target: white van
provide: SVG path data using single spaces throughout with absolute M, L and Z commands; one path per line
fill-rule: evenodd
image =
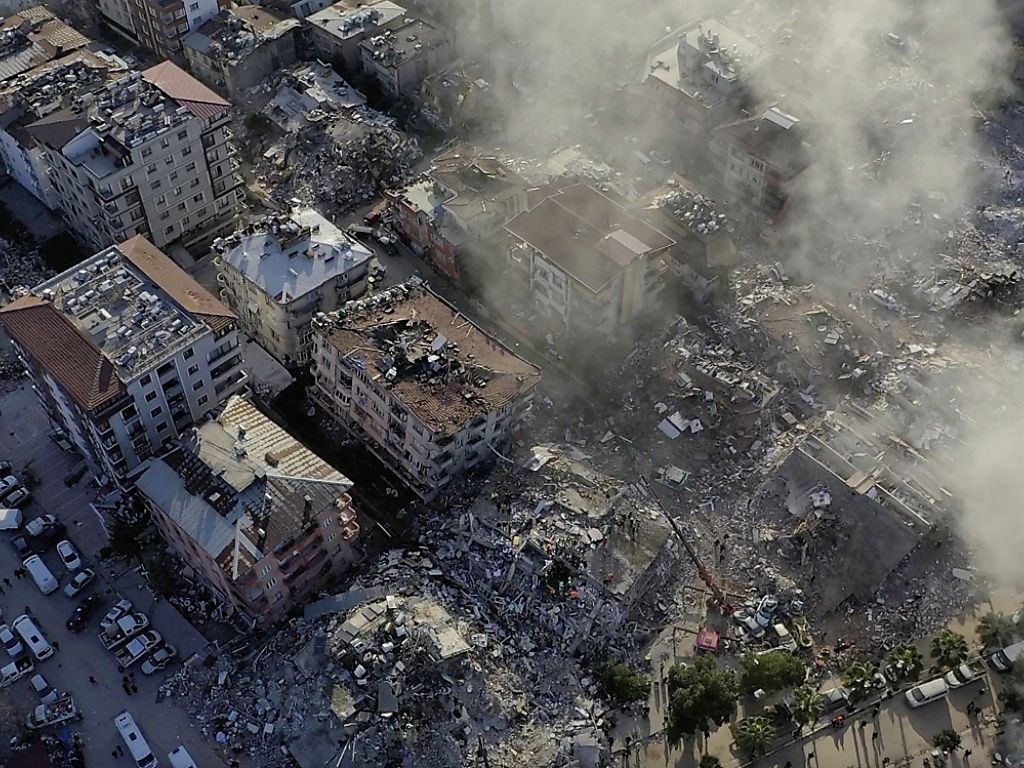
M 197 768 L 197 765 L 184 746 L 179 746 L 174 750 L 168 754 L 168 758 L 171 768 Z
M 114 724 L 124 741 L 129 753 L 138 768 L 156 768 L 158 762 L 149 747 L 132 715 L 127 710 L 114 717 Z
M 42 632 L 28 615 L 23 614 L 15 619 L 12 624 L 12 628 L 24 641 L 29 647 L 32 653 L 38 661 L 42 661 L 54 655 L 54 650 L 44 636 Z
M 946 682 L 943 678 L 937 678 L 923 683 L 907 691 L 906 698 L 909 705 L 913 708 L 917 708 L 931 702 L 947 696 L 950 691 Z
M 1015 660 L 1019 658 L 1024 652 L 1024 640 L 1006 647 L 994 653 L 990 658 L 990 662 L 997 670 L 1005 672 L 1010 670 Z
M 32 555 L 24 560 L 23 564 L 28 571 L 43 594 L 47 595 L 55 591 L 59 586 L 58 582 L 46 565 L 38 555 Z

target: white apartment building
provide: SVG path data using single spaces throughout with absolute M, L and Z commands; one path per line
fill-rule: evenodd
M 336 227 L 314 210 L 306 208 L 284 215 L 271 216 L 248 225 L 228 238 L 214 242 L 214 249 L 220 253 L 214 263 L 220 267 L 221 297 L 236 311 L 241 328 L 283 364 L 307 364 L 311 353 L 311 323 L 315 313 L 335 310 L 365 292 L 372 253 L 362 244 Z
M 119 482 L 146 459 L 178 439 L 188 429 L 246 385 L 234 314 L 143 237 L 138 237 L 103 250 L 82 263 L 44 283 L 0 310 L 0 325 L 6 330 L 33 381 L 33 387 L 54 423 L 63 429 L 94 471 Z
M 148 49 L 164 57 L 174 57 L 180 53 L 182 40 L 188 33 L 197 29 L 230 4 L 225 0 L 98 0 L 98 9 L 105 24 L 112 30 L 138 46 Z
M 373 297 L 348 303 L 338 312 L 315 316 L 313 323 L 314 386 L 310 391 L 314 401 L 351 433 L 365 441 L 369 448 L 422 498 L 431 499 L 465 470 L 492 457 L 510 439 L 540 380 L 540 369 L 520 357 L 426 287 L 419 279 L 413 278 Z
M 404 8 L 388 0 L 380 0 L 360 5 L 344 0 L 311 14 L 306 18 L 306 25 L 315 51 L 319 57 L 328 62 L 343 64 L 346 73 L 351 74 L 361 68 L 360 44 L 369 37 L 404 25 L 406 13 Z
M 230 104 L 169 61 L 144 71 L 121 77 L 26 126 L 25 131 L 41 146 L 61 214 L 78 235 L 96 250 L 141 234 L 161 249 L 173 244 L 195 249 L 231 228 L 244 194 L 228 126 Z

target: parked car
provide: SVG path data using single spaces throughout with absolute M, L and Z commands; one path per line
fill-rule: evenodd
M 5 494 L 0 500 L 0 504 L 10 507 L 19 508 L 27 504 L 31 497 L 30 491 L 24 487 L 19 485 Z
M 12 475 L 9 475 L 0 479 L 0 497 L 6 494 L 20 485 L 20 482 L 16 476 Z
M 913 688 L 906 692 L 906 698 L 910 707 L 915 708 L 923 706 L 931 702 L 947 696 L 949 692 L 949 688 L 943 678 L 937 678 L 921 684 Z
M 30 545 L 36 553 L 42 554 L 50 549 L 54 543 L 65 538 L 67 533 L 66 528 L 61 522 L 46 528 L 38 535 L 30 538 Z
M 23 536 L 16 536 L 11 542 L 17 553 L 19 558 L 23 560 L 32 554 L 34 550 L 27 539 Z
M 71 468 L 64 478 L 65 485 L 69 487 L 73 486 L 79 482 L 87 470 L 87 464 L 83 459 Z
M 154 630 L 147 630 L 131 640 L 114 652 L 118 672 L 123 672 L 144 658 L 157 646 L 163 641 L 160 633 Z
M 25 650 L 23 645 L 19 639 L 13 633 L 6 623 L 0 625 L 0 643 L 9 656 L 16 658 L 23 654 Z
M 149 627 L 149 618 L 141 612 L 134 612 L 120 617 L 111 625 L 101 630 L 98 636 L 102 645 L 107 649 L 111 650 L 123 644 L 129 639 L 134 637 Z
M 101 631 L 105 631 L 116 623 L 118 619 L 126 615 L 131 611 L 133 604 L 129 599 L 122 599 L 114 605 L 100 621 L 100 627 Z
M 0 669 L 0 689 L 7 687 L 30 673 L 34 670 L 34 666 L 32 658 L 26 654 L 8 664 Z
M 68 584 L 64 588 L 64 594 L 69 598 L 74 598 L 84 590 L 92 581 L 95 577 L 95 572 L 91 569 L 87 568 L 76 573 Z
M 1024 641 L 1020 641 L 999 650 L 992 654 L 990 661 L 995 668 L 1000 671 L 1005 672 L 1010 670 L 1016 660 L 1024 654 Z
M 949 688 L 959 688 L 983 677 L 986 672 L 985 668 L 979 660 L 974 662 L 966 662 L 945 675 L 945 681 Z
M 70 571 L 76 571 L 81 569 L 83 565 L 80 556 L 72 543 L 69 540 L 65 539 L 57 543 L 57 552 L 60 557 L 65 568 Z
M 12 474 L 12 463 L 8 460 L 0 460 L 0 476 L 7 476 Z
M 140 668 L 143 674 L 147 675 L 151 675 L 156 672 L 163 669 L 177 657 L 177 651 L 175 647 L 171 645 L 163 645 L 151 653 L 143 662 Z
M 56 701 L 59 697 L 57 690 L 51 685 L 48 682 L 42 674 L 34 674 L 29 681 L 33 689 L 39 696 L 41 701 L 44 705 L 51 704 Z
M 58 524 L 57 518 L 51 514 L 46 514 L 35 518 L 26 524 L 25 528 L 28 536 L 37 536 L 43 533 L 46 529 L 54 527 Z
M 72 632 L 80 632 L 86 627 L 89 619 L 101 603 L 100 595 L 92 594 L 80 601 L 73 611 L 66 623 L 66 628 Z

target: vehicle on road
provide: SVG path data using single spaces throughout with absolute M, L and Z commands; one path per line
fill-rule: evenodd
M 0 689 L 7 687 L 27 675 L 34 671 L 34 665 L 31 656 L 24 655 L 0 669 Z
M 945 675 L 944 679 L 949 688 L 958 688 L 968 684 L 985 676 L 986 670 L 982 663 L 979 661 L 966 662 Z
M 184 746 L 179 746 L 168 754 L 168 760 L 171 768 L 197 768 L 197 764 L 193 759 Z
M 114 724 L 122 738 L 137 768 L 156 768 L 158 763 L 136 722 L 131 714 L 126 710 L 114 717 Z
M 114 605 L 100 621 L 100 625 L 101 631 L 105 631 L 114 624 L 120 618 L 126 615 L 131 611 L 133 604 L 129 599 L 122 599 Z
M 949 692 L 949 688 L 943 678 L 937 678 L 921 684 L 911 689 L 906 692 L 906 698 L 910 707 L 915 708 L 920 707 L 947 696 Z
M 66 622 L 66 628 L 72 632 L 80 632 L 86 627 L 88 620 L 98 607 L 101 602 L 100 596 L 96 594 L 92 594 L 80 601 Z
M 36 585 L 44 595 L 48 595 L 57 589 L 59 585 L 56 579 L 41 558 L 37 555 L 32 555 L 23 561 L 24 566 L 28 571 Z
M 63 589 L 64 594 L 69 598 L 74 598 L 79 594 L 92 582 L 95 577 L 95 572 L 91 569 L 87 568 L 76 573 L 68 584 Z
M 82 561 L 77 551 L 72 543 L 69 540 L 65 539 L 57 543 L 57 552 L 63 564 L 67 570 L 72 571 L 80 570 L 83 566 Z
M 40 698 L 42 705 L 51 704 L 56 701 L 59 697 L 57 690 L 52 686 L 48 682 L 42 674 L 35 674 L 30 679 L 30 685 Z
M 139 634 L 149 626 L 149 618 L 143 613 L 133 613 L 122 616 L 106 628 L 100 631 L 99 636 L 101 644 L 108 650 L 112 650 Z
M 23 536 L 16 536 L 11 542 L 19 557 L 19 558 L 23 559 L 33 554 L 33 549 L 28 540 Z
M 152 652 L 143 662 L 140 668 L 141 672 L 146 675 L 151 675 L 158 671 L 163 669 L 177 657 L 177 651 L 174 646 L 165 644 Z
M 16 658 L 25 653 L 24 647 L 20 640 L 14 635 L 6 623 L 0 625 L 0 644 L 11 658 Z
M 162 636 L 155 630 L 149 630 L 137 636 L 115 651 L 115 658 L 119 672 L 123 672 L 146 657 L 150 652 L 162 642 Z
M 15 619 L 12 626 L 14 630 L 26 644 L 38 661 L 43 661 L 49 658 L 54 654 L 54 650 L 34 621 L 27 615 L 23 614 Z
M 0 503 L 10 507 L 19 508 L 27 504 L 31 497 L 31 492 L 23 486 L 19 486 L 7 492 L 7 493 L 0 498 Z
M 57 518 L 51 514 L 46 514 L 35 518 L 25 525 L 25 529 L 28 535 L 33 537 L 38 536 L 43 533 L 46 529 L 54 527 L 58 524 Z
M 1012 667 L 1014 662 L 1024 654 L 1024 640 L 1010 645 L 992 654 L 990 661 L 997 670 L 1004 672 L 1009 671 Z
M 27 717 L 26 725 L 29 729 L 34 730 L 73 721 L 78 721 L 82 720 L 82 715 L 76 706 L 73 699 L 70 695 L 65 695 L 49 703 L 45 703 L 37 706 Z

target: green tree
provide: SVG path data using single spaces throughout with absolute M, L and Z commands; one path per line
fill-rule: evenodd
M 932 743 L 934 747 L 948 753 L 955 752 L 961 745 L 961 737 L 958 732 L 951 728 L 947 728 L 938 732 L 933 739 Z
M 917 680 L 920 676 L 924 667 L 924 661 L 921 652 L 915 647 L 911 645 L 904 645 L 896 648 L 889 655 L 886 670 L 888 676 L 895 681 L 902 682 Z
M 875 676 L 879 670 L 875 665 L 862 662 L 858 662 L 851 665 L 845 672 L 843 678 L 844 684 L 850 692 L 851 701 L 858 702 L 870 696 L 878 687 L 878 682 Z
M 826 703 L 824 695 L 811 685 L 804 685 L 794 691 L 791 709 L 794 721 L 802 728 L 817 721 L 824 709 Z
M 979 619 L 976 629 L 979 638 L 984 648 L 989 649 L 1002 648 L 1012 643 L 1014 639 L 1014 624 L 1011 618 L 1000 612 L 989 612 Z
M 670 698 L 667 725 L 669 736 L 674 740 L 719 726 L 728 721 L 735 711 L 738 692 L 735 675 L 729 670 L 719 669 L 712 656 L 700 656 L 693 665 L 675 665 L 669 672 L 668 685 Z
M 108 550 L 111 556 L 121 559 L 136 560 L 141 559 L 142 538 L 150 523 L 150 514 L 143 506 L 135 504 L 121 507 L 110 514 L 107 530 L 108 536 Z
M 1024 664 L 1014 662 L 1010 672 L 1005 676 L 1006 681 L 998 695 L 1000 702 L 1007 711 L 1024 712 Z
M 751 757 L 765 754 L 776 738 L 775 728 L 767 718 L 759 716 L 742 719 L 734 726 L 733 733 L 737 746 Z
M 966 639 L 961 635 L 949 629 L 945 629 L 931 639 L 930 650 L 931 654 L 936 663 L 942 668 L 949 669 L 956 667 L 966 660 L 968 653 L 968 645 Z
M 633 702 L 646 699 L 650 690 L 650 682 L 648 678 L 632 669 L 629 665 L 622 663 L 610 663 L 603 666 L 598 673 L 598 678 L 603 694 L 618 707 L 624 707 Z
M 722 768 L 722 764 L 719 758 L 710 754 L 705 754 L 701 756 L 699 763 L 699 768 Z
M 800 659 L 786 651 L 776 651 L 763 654 L 746 653 L 740 660 L 739 682 L 741 690 L 747 694 L 760 689 L 769 692 L 787 689 L 802 684 L 806 677 L 806 667 Z

